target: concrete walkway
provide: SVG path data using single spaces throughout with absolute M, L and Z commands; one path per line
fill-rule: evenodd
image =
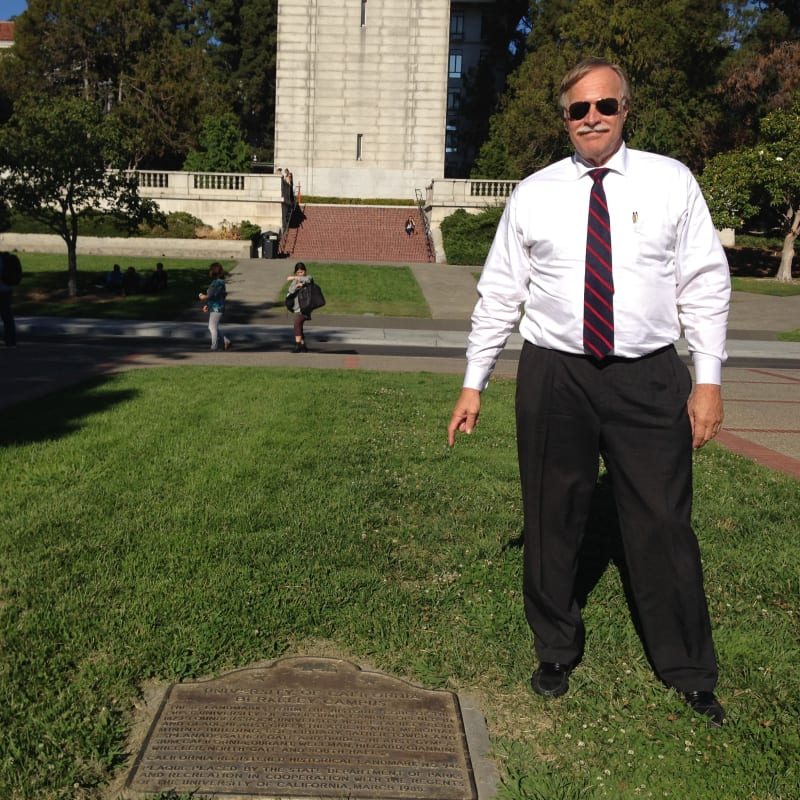
M 429 371 L 462 375 L 470 312 L 475 301 L 475 268 L 432 264 L 409 264 L 431 309 L 431 319 L 390 318 L 371 316 L 334 316 L 318 312 L 307 326 L 308 354 L 292 354 L 291 317 L 277 300 L 295 262 L 287 259 L 247 259 L 240 261 L 228 280 L 229 303 L 224 330 L 236 345 L 230 353 L 209 353 L 205 318 L 197 307 L 175 322 L 102 321 L 55 318 L 18 318 L 20 346 L 14 350 L 0 350 L 0 360 L 5 376 L 0 408 L 91 375 L 130 367 L 183 364 L 222 364 L 234 366 L 296 366 L 397 371 Z M 776 333 L 800 328 L 800 296 L 785 298 L 736 293 L 731 306 L 728 349 L 730 358 L 724 372 L 725 426 L 716 441 L 733 451 L 800 479 L 800 343 L 777 342 Z M 497 376 L 514 378 L 521 337 L 514 333 L 496 370 Z M 677 348 L 686 357 L 685 342 Z

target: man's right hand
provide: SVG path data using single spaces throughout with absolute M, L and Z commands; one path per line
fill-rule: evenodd
M 481 396 L 478 390 L 463 387 L 453 410 L 448 430 L 448 444 L 452 447 L 455 443 L 455 436 L 457 431 L 462 433 L 471 434 L 478 422 L 481 403 Z

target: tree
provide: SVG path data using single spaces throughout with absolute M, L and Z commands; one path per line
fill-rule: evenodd
M 68 289 L 71 297 L 77 294 L 77 243 L 80 218 L 98 210 L 112 215 L 133 229 L 144 221 L 154 221 L 159 215 L 152 201 L 140 199 L 135 178 L 119 169 L 124 157 L 120 156 L 123 138 L 113 118 L 103 115 L 97 104 L 80 98 L 56 98 L 26 97 L 16 103 L 14 115 L 0 130 L 0 170 L 3 174 L 3 194 L 15 211 L 26 213 L 46 225 L 65 241 L 68 258 Z
M 236 116 L 231 112 L 206 118 L 200 137 L 201 152 L 194 150 L 189 153 L 184 164 L 184 170 L 206 172 L 246 172 L 249 166 L 249 149 L 243 140 Z
M 258 152 L 262 160 L 272 161 L 274 131 L 277 51 L 277 0 L 212 0 L 210 11 L 210 24 L 213 38 L 209 48 L 210 55 L 226 88 L 226 95 L 238 117 L 247 142 L 254 152 Z
M 149 11 L 145 0 L 30 0 L 26 12 L 20 17 L 15 30 L 15 55 L 23 66 L 18 75 L 21 90 L 65 94 L 78 94 L 87 99 L 96 98 L 108 106 L 116 99 L 121 77 L 131 71 L 141 52 L 147 49 L 157 28 L 156 18 Z
M 756 145 L 718 155 L 709 161 L 700 179 L 709 203 L 709 207 L 716 226 L 739 229 L 759 217 L 766 216 L 768 222 L 778 225 L 784 237 L 780 264 L 776 277 L 778 281 L 791 281 L 795 242 L 800 232 L 800 95 L 790 111 L 775 110 L 761 121 L 759 141 Z
M 147 53 L 141 57 L 130 75 L 122 79 L 120 88 L 121 100 L 110 112 L 119 118 L 119 124 L 128 134 L 130 141 L 130 164 L 152 167 L 180 168 L 187 153 L 198 145 L 202 121 L 206 116 L 226 109 L 222 84 L 218 80 L 207 52 L 197 44 L 182 44 L 177 36 L 159 34 Z
M 718 0 L 644 0 L 634 3 L 611 0 L 540 0 L 532 5 L 530 20 L 532 27 L 525 60 L 509 80 L 509 88 L 490 127 L 490 137 L 479 160 L 479 167 L 503 164 L 505 173 L 494 177 L 518 178 L 569 151 L 557 108 L 558 82 L 566 69 L 588 55 L 603 56 L 620 63 L 628 73 L 632 83 L 633 101 L 627 125 L 627 139 L 631 145 L 676 157 L 698 170 L 706 156 L 714 151 L 722 116 L 722 100 L 716 92 L 721 65 L 731 48 L 723 38 L 729 19 Z
M 790 108 L 795 93 L 800 87 L 800 6 L 780 3 L 761 3 L 758 8 L 748 3 L 739 14 L 735 40 L 737 45 L 724 65 L 720 92 L 724 99 L 730 125 L 726 128 L 725 149 L 733 149 L 753 143 L 759 120 L 776 108 Z
M 127 131 L 130 167 L 144 162 L 156 166 L 179 167 L 188 151 L 197 144 L 202 118 L 209 113 L 225 110 L 226 95 L 209 56 L 209 37 L 207 17 L 199 2 L 179 0 L 32 0 L 17 24 L 15 45 L 11 57 L 2 59 L 0 79 L 14 98 L 25 94 L 77 96 L 96 100 L 106 112 L 118 116 L 122 127 Z

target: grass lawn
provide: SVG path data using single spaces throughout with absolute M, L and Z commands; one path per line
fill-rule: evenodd
M 430 318 L 431 313 L 423 294 L 410 268 L 404 267 L 306 262 L 308 272 L 325 291 L 326 305 L 314 314 L 363 315 Z M 288 281 L 276 299 L 279 306 L 283 304 L 288 286 Z
M 653 676 L 632 625 L 616 567 L 600 568 L 585 610 L 588 632 L 586 655 L 565 698 L 544 702 L 527 688 L 533 657 L 520 594 L 520 509 L 513 422 L 513 381 L 495 380 L 485 397 L 481 427 L 449 451 L 444 432 L 461 380 L 456 376 L 286 369 L 177 367 L 117 373 L 7 410 L 0 421 L 0 477 L 4 494 L 0 514 L 0 796 L 6 800 L 100 799 L 109 781 L 132 763 L 125 741 L 143 685 L 207 676 L 315 646 L 431 686 L 468 691 L 480 698 L 504 778 L 500 800 L 677 798 L 681 800 L 796 800 L 800 778 L 800 672 L 799 495 L 797 483 L 711 445 L 697 454 L 695 517 L 721 668 L 719 691 L 731 724 L 712 732 Z M 603 567 L 610 524 L 589 534 L 595 546 L 594 566 Z
M 22 283 L 14 292 L 14 314 L 21 316 L 84 317 L 106 319 L 172 320 L 197 302 L 197 293 L 208 286 L 208 269 L 211 259 L 152 258 L 81 255 L 78 260 L 78 297 L 70 298 L 67 293 L 67 255 L 25 253 L 20 256 L 24 271 Z M 111 293 L 102 288 L 106 274 L 118 262 L 123 272 L 130 266 L 134 266 L 143 280 L 153 271 L 158 260 L 162 262 L 168 275 L 167 291 L 157 294 L 135 294 L 127 297 Z M 223 265 L 228 269 L 235 265 L 236 261 L 222 260 Z
M 54 254 L 26 254 L 22 255 L 24 274 L 22 284 L 14 291 L 14 313 L 20 316 L 54 316 L 111 319 L 173 320 L 197 303 L 197 293 L 207 287 L 209 259 L 145 258 L 82 255 L 79 259 L 78 297 L 68 298 L 66 288 L 66 256 Z M 314 314 L 346 314 L 430 318 L 430 310 L 410 268 L 404 267 L 309 263 L 309 272 L 325 290 L 327 305 Z M 169 277 L 168 289 L 160 294 L 140 294 L 124 297 L 96 288 L 104 283 L 106 273 L 116 261 L 124 270 L 132 264 L 144 279 L 154 268 L 157 260 L 162 260 Z M 222 261 L 227 271 L 235 269 L 236 261 Z M 274 300 L 281 307 L 285 296 L 285 288 Z
M 772 278 L 761 278 L 739 277 L 734 276 L 731 280 L 733 291 L 746 292 L 776 296 L 782 297 L 800 295 L 800 281 L 788 282 L 780 282 Z

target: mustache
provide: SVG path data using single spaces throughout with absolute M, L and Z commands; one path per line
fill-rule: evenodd
M 578 135 L 586 133 L 598 133 L 609 132 L 610 128 L 605 125 L 593 126 L 587 125 L 583 125 L 575 131 Z

